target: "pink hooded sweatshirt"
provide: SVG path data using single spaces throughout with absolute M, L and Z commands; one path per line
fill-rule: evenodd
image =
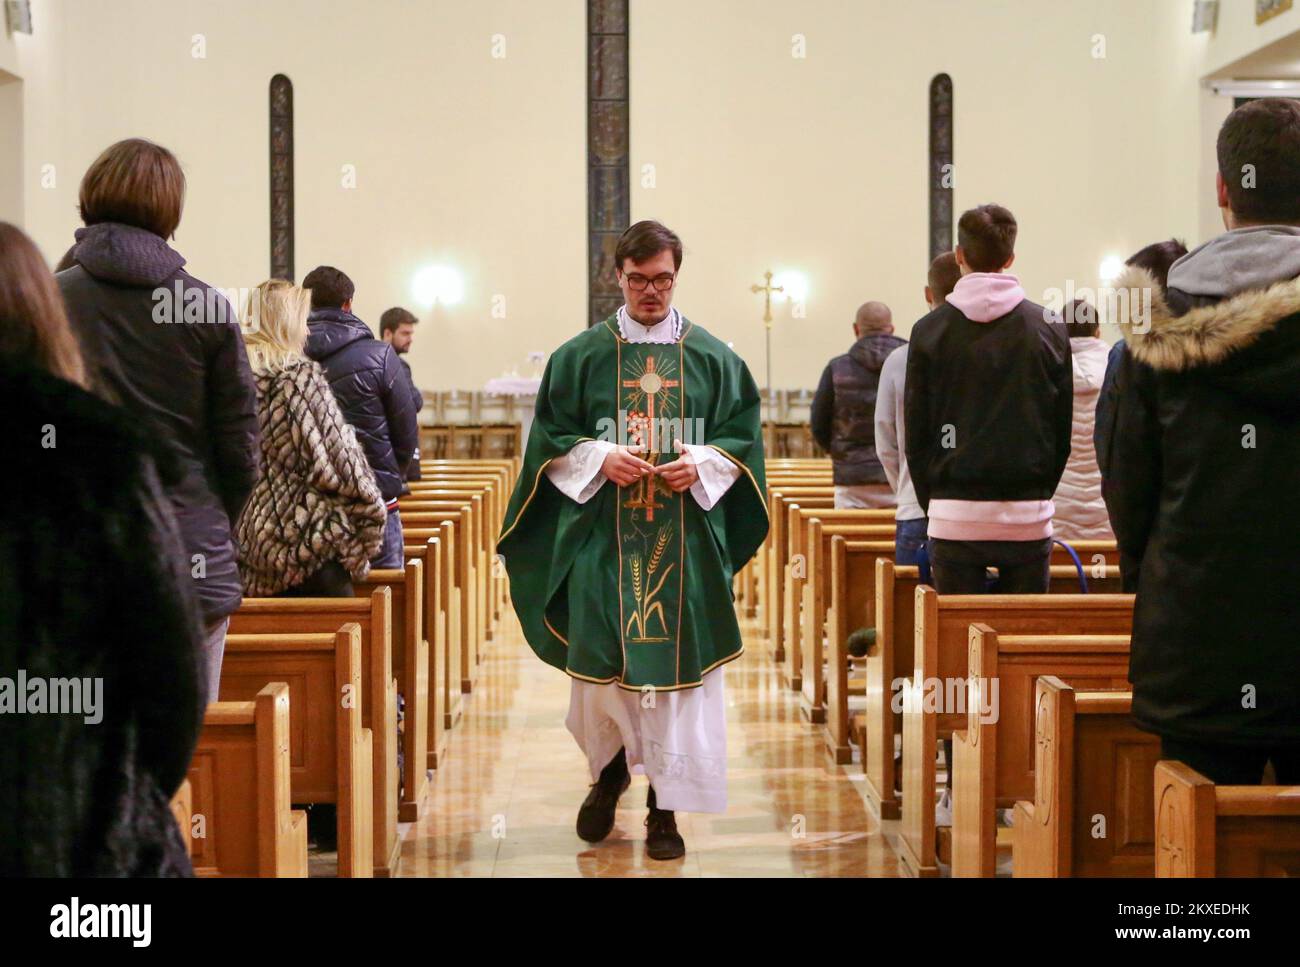
M 929 506 L 928 536 L 932 538 L 967 541 L 1026 541 L 1041 540 L 1052 536 L 1052 520 L 1055 510 L 1052 500 L 996 501 L 977 501 L 946 499 L 931 499 Z M 1018 306 L 1026 297 L 1017 277 L 1006 273 L 972 273 L 962 276 L 946 301 L 974 323 L 987 323 L 1005 316 Z

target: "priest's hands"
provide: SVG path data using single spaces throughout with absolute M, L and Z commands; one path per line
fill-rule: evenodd
M 688 490 L 693 484 L 699 480 L 699 473 L 695 463 L 689 453 L 685 451 L 680 441 L 674 441 L 674 445 L 681 455 L 677 460 L 659 466 L 654 470 L 674 492 L 682 492 Z
M 629 447 L 616 447 L 609 452 L 603 461 L 601 469 L 604 475 L 620 487 L 625 487 L 646 476 L 653 475 L 656 471 L 652 465 L 634 454 L 633 449 Z

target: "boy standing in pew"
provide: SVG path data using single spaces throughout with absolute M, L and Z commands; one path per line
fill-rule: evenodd
M 1073 404 L 1073 380 L 1068 333 L 1051 311 L 1028 300 L 1015 275 L 1010 274 L 1018 228 L 1013 213 L 998 205 L 984 205 L 962 214 L 955 256 L 961 276 L 945 302 L 915 324 L 908 352 L 904 397 L 906 453 L 919 506 L 927 516 L 933 584 L 940 594 L 980 594 L 988 590 L 987 568 L 997 568 L 997 592 L 1008 594 L 1046 593 L 1049 585 L 1054 495 L 1070 454 Z M 940 803 L 938 825 L 950 825 L 945 802 Z M 951 742 L 945 742 L 949 790 L 951 786 Z
M 1003 593 L 1045 593 L 1048 589 L 1054 494 L 1070 452 L 1073 394 L 1070 348 L 1066 330 L 1049 310 L 1028 300 L 1016 277 L 1007 272 L 1013 263 L 1017 224 L 1011 212 L 994 204 L 967 211 L 960 219 L 956 255 L 961 277 L 946 301 L 914 326 L 908 357 L 905 394 L 906 451 L 919 504 L 927 514 L 935 588 L 942 594 L 981 593 L 986 589 L 986 567 L 998 568 L 998 590 Z
M 1300 543 L 1300 516 L 1290 504 L 1300 495 L 1300 101 L 1265 97 L 1230 113 L 1218 136 L 1217 197 L 1227 231 L 1178 260 L 1169 271 L 1167 292 L 1150 273 L 1132 268 L 1115 283 L 1120 292 L 1150 292 L 1148 319 L 1132 311 L 1145 300 L 1128 298 L 1129 316 L 1121 320 L 1129 350 L 1120 357 L 1113 404 L 1097 434 L 1105 441 L 1106 502 L 1119 547 L 1138 567 L 1130 668 L 1135 723 L 1162 738 L 1162 758 L 1179 760 L 1219 785 L 1258 784 L 1270 760 L 1280 785 L 1300 784 L 1300 612 L 1295 559 Z

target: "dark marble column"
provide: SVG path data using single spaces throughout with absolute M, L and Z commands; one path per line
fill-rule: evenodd
M 271 79 L 269 91 L 270 235 L 270 277 L 292 281 L 294 277 L 294 162 L 293 91 L 291 82 L 284 74 L 277 74 Z
M 951 77 L 945 73 L 935 76 L 930 84 L 929 131 L 929 256 L 931 261 L 942 253 L 953 249 L 953 186 L 954 170 L 950 167 L 953 163 L 953 86 Z
M 600 322 L 617 310 L 623 299 L 613 275 L 613 252 L 618 239 L 630 222 L 628 26 L 628 0 L 588 0 L 588 230 L 589 326 Z

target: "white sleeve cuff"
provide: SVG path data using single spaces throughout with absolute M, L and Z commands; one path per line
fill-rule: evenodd
M 601 471 L 604 459 L 616 445 L 609 441 L 588 440 L 579 442 L 565 454 L 552 460 L 546 467 L 546 475 L 562 493 L 581 504 L 591 499 L 607 479 Z
M 682 443 L 682 449 L 695 463 L 699 478 L 691 487 L 690 491 L 702 509 L 709 511 L 717 504 L 740 475 L 741 469 L 712 447 Z

